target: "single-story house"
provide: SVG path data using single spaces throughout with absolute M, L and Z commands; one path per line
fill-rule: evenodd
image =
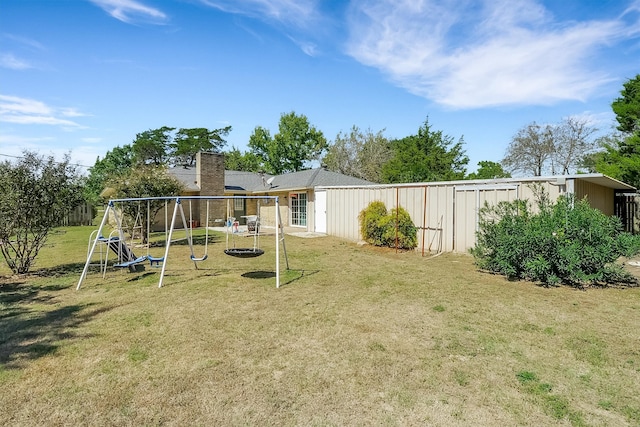
M 407 210 L 418 229 L 418 250 L 429 252 L 464 252 L 474 245 L 480 208 L 487 202 L 491 204 L 518 199 L 534 200 L 534 186 L 542 187 L 553 201 L 562 194 L 574 194 L 579 200 L 586 197 L 591 206 L 609 215 L 625 216 L 625 211 L 629 211 L 630 195 L 636 192 L 635 187 L 601 174 L 584 174 L 538 177 L 380 185 L 320 168 L 274 176 L 256 173 L 224 170 L 224 158 L 222 154 L 199 153 L 197 159 L 197 166 L 192 168 L 174 168 L 169 171 L 184 183 L 187 189 L 185 195 L 268 196 L 279 196 L 283 225 L 331 235 L 354 241 L 361 240 L 357 214 L 371 202 L 378 200 L 384 202 L 388 209 L 400 206 Z M 221 219 L 232 216 L 242 221 L 244 216 L 260 214 L 262 225 L 275 226 L 275 208 L 273 200 L 255 198 L 212 202 L 210 206 L 210 218 Z M 188 214 L 203 225 L 206 214 L 205 206 L 194 201 L 194 208 Z
M 275 202 L 271 199 L 261 199 L 260 196 L 278 196 L 283 226 L 299 227 L 303 231 L 325 231 L 316 229 L 315 188 L 321 186 L 366 186 L 374 183 L 357 178 L 319 168 L 311 169 L 274 176 L 262 173 L 224 170 L 224 158 L 223 154 L 198 153 L 195 167 L 177 167 L 169 169 L 169 173 L 181 181 L 185 186 L 184 196 L 252 196 L 252 199 L 233 199 L 226 201 L 211 201 L 209 207 L 209 222 L 234 217 L 243 225 L 246 216 L 259 215 L 263 226 L 275 226 Z M 186 214 L 200 225 L 204 225 L 206 216 L 206 204 L 192 201 L 192 211 L 186 210 Z

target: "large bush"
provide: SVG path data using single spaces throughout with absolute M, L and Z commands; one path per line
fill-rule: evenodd
M 360 229 L 363 239 L 369 243 L 378 246 L 382 246 L 403 249 L 414 249 L 417 245 L 417 229 L 413 223 L 408 212 L 402 207 L 395 208 L 388 212 L 383 202 L 379 201 L 373 201 L 359 214 Z
M 577 201 L 571 196 L 562 196 L 554 203 L 550 202 L 547 195 L 540 193 L 537 198 L 537 213 L 533 212 L 530 203 L 520 200 L 500 203 L 492 206 L 486 205 L 480 211 L 480 219 L 476 246 L 470 250 L 480 268 L 515 279 L 526 279 L 547 285 L 566 284 L 580 287 L 594 284 L 637 283 L 635 279 L 614 262 L 621 256 L 632 256 L 640 251 L 640 239 L 622 231 L 621 223 L 617 217 L 610 217 L 590 207 L 586 200 Z
M 0 252 L 13 273 L 19 274 L 28 273 L 41 249 L 46 242 L 49 232 L 58 225 L 65 216 L 82 202 L 82 186 L 83 180 L 76 166 L 70 164 L 70 157 L 67 153 L 62 161 L 56 161 L 53 156 L 43 157 L 34 152 L 24 151 L 23 156 L 13 163 L 8 161 L 0 162 Z

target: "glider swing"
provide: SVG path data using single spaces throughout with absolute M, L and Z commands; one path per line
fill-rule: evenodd
M 252 258 L 260 256 L 264 254 L 264 250 L 259 248 L 259 210 L 260 206 L 258 201 L 258 215 L 256 216 L 255 225 L 253 228 L 253 247 L 236 247 L 236 232 L 233 231 L 236 220 L 235 218 L 229 216 L 230 210 L 229 205 L 231 201 L 227 200 L 227 220 L 226 224 L 227 228 L 226 239 L 226 246 L 224 253 L 227 255 L 239 258 Z M 233 236 L 232 241 L 233 247 L 229 248 L 229 233 Z

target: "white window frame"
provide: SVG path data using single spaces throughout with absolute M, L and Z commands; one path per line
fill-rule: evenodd
M 301 227 L 306 228 L 308 223 L 308 216 L 307 212 L 308 206 L 308 196 L 306 192 L 295 192 L 293 193 L 289 193 L 289 207 L 290 225 L 294 227 Z M 302 195 L 304 199 L 304 210 L 300 210 L 300 201 Z M 304 216 L 304 224 L 300 223 L 300 218 Z

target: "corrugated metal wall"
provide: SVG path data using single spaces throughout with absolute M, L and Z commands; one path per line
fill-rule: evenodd
M 455 212 L 454 227 L 453 250 L 459 252 L 464 252 L 475 245 L 476 237 L 476 233 L 478 229 L 479 213 L 480 209 L 486 204 L 495 205 L 502 201 L 510 202 L 517 198 L 519 187 L 518 185 L 464 185 L 455 187 Z
M 501 201 L 512 201 L 518 198 L 534 201 L 535 190 L 530 181 L 518 182 L 514 181 L 507 184 L 475 184 L 471 180 L 467 183 L 439 183 L 369 187 L 326 187 L 327 195 L 327 234 L 355 241 L 361 240 L 358 218 L 359 213 L 373 201 L 382 201 L 389 211 L 399 205 L 408 211 L 415 225 L 419 228 L 418 237 L 418 250 L 428 252 L 448 251 L 465 252 L 475 245 L 475 237 L 478 221 L 478 211 L 485 203 L 496 204 Z M 542 187 L 553 201 L 564 192 L 575 192 L 579 198 L 589 195 L 592 206 L 608 214 L 613 214 L 613 189 L 575 179 L 560 185 L 546 181 L 536 182 L 536 186 Z
M 422 186 L 342 188 L 329 188 L 327 192 L 327 233 L 339 237 L 354 241 L 360 240 L 358 217 L 359 213 L 373 201 L 382 201 L 389 211 L 399 205 L 409 213 L 415 225 L 419 228 L 418 237 L 419 249 L 431 247 L 432 251 L 440 250 L 453 251 L 453 185 L 442 186 Z
M 614 215 L 614 201 L 615 195 L 613 190 L 599 185 L 579 180 L 577 180 L 575 184 L 575 194 L 577 199 L 582 199 L 586 196 L 590 206 L 603 212 L 607 215 Z

